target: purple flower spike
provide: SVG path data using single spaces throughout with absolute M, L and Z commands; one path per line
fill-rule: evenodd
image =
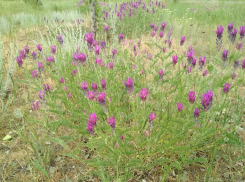
M 54 45 L 50 47 L 51 49 L 51 54 L 54 54 L 52 55 L 56 54 L 57 50 L 57 47 Z
M 98 41 L 94 40 L 93 39 L 92 44 L 94 47 L 97 46 L 97 42 Z
M 106 81 L 107 80 L 103 79 L 101 81 L 101 86 L 103 90 L 106 90 Z
M 117 49 L 116 48 L 112 50 L 112 59 L 114 59 L 116 54 L 117 54 Z
M 196 60 L 197 59 L 193 58 L 191 63 L 194 68 L 195 68 L 196 64 Z
M 97 94 L 97 98 L 99 102 L 100 106 L 101 105 L 104 112 L 107 113 L 106 104 L 106 98 L 105 100 L 106 93 L 104 92 L 98 92 Z
M 107 35 L 109 32 L 109 26 L 104 25 L 104 29 Z
M 91 113 L 90 115 L 89 113 L 89 117 L 87 121 L 89 122 L 87 123 L 91 123 L 89 124 L 93 127 L 95 127 L 97 122 L 97 117 L 95 113 Z
M 113 127 L 111 128 L 114 129 L 115 129 L 115 125 L 116 119 L 117 118 L 109 117 L 108 122 L 109 126 Z
M 237 33 L 238 31 L 235 27 L 233 32 L 230 32 L 229 36 L 230 38 L 230 40 L 233 44 L 235 42 Z
M 152 21 L 151 25 L 151 29 L 153 29 L 155 26 Z
M 164 32 L 162 31 L 159 32 L 159 37 L 162 38 L 164 34 Z
M 166 48 L 164 46 L 162 50 L 165 54 L 166 51 Z
M 100 46 L 95 46 L 95 51 L 96 55 L 99 55 L 100 51 Z
M 189 102 L 192 104 L 194 104 L 195 100 L 196 97 L 195 92 L 191 91 L 189 91 L 188 96 Z
M 43 91 L 39 90 L 38 95 L 38 96 L 41 100 L 45 101 L 44 96 L 45 98 L 45 91 Z
M 93 132 L 93 127 L 89 121 L 87 124 L 87 130 L 91 136 L 92 134 L 93 136 L 94 130 Z
M 184 43 L 186 39 L 186 37 L 185 36 L 181 36 L 180 46 L 181 44 L 181 47 Z
M 76 70 L 75 68 L 72 72 L 72 75 L 75 76 L 76 76 L 76 75 L 78 72 L 77 68 Z
M 36 47 L 40 53 L 42 50 L 42 48 L 40 44 L 36 45 Z
M 57 38 L 60 45 L 63 45 L 63 36 L 62 35 L 58 35 Z
M 230 88 L 231 84 L 227 83 L 225 83 L 223 89 L 224 93 L 228 93 Z
M 233 78 L 231 79 L 235 79 L 237 75 L 235 74 L 237 73 L 233 73 L 231 77 Z
M 162 80 L 163 80 L 164 71 L 162 70 L 161 70 L 157 73 L 159 73 L 159 79 Z
M 194 50 L 189 50 L 187 53 L 186 58 L 187 56 L 187 62 L 190 64 L 191 63 L 193 58 L 194 58 Z M 191 46 L 191 48 L 192 48 L 192 47 Z
M 234 23 L 232 22 L 233 23 L 229 23 L 228 26 L 228 32 L 230 32 L 234 29 L 233 28 Z
M 32 109 L 35 111 L 39 109 L 39 102 L 37 100 L 36 102 L 32 102 Z
M 203 77 L 207 75 L 208 73 L 208 71 L 206 69 L 203 73 Z
M 69 99 L 72 98 L 72 94 L 71 93 L 67 93 Z
M 153 38 L 156 34 L 156 32 L 154 31 L 152 31 L 151 35 Z
M 239 31 L 240 36 L 240 40 L 242 40 L 245 35 L 245 26 L 241 26 L 240 29 L 240 33 Z
M 80 87 L 82 90 L 85 96 L 88 96 L 88 87 L 87 82 L 82 82 L 78 85 L 80 85 Z
M 97 90 L 97 84 L 96 83 L 92 83 L 92 88 L 95 93 Z
M 93 101 L 95 97 L 95 95 L 94 91 L 90 91 L 89 90 L 88 95 L 89 100 L 92 100 Z
M 224 63 L 227 59 L 228 55 L 228 50 L 224 50 L 223 54 L 222 55 L 222 59 Z
M 62 78 L 61 77 L 59 81 L 61 82 L 59 83 L 66 83 L 66 82 L 63 77 Z
M 119 44 L 124 38 L 124 33 L 120 33 L 119 38 Z
M 233 63 L 235 64 L 233 65 L 235 69 L 239 67 L 239 60 L 237 60 Z
M 245 59 L 244 59 L 241 65 L 243 70 L 244 68 L 245 70 Z
M 166 25 L 166 23 L 164 22 L 162 23 L 161 24 L 161 29 L 163 32 Z
M 199 56 L 199 60 L 200 70 L 202 70 L 204 65 L 206 61 L 206 56 L 202 57 L 204 58 L 200 57 Z
M 44 90 L 48 92 L 50 92 L 50 88 L 48 84 L 44 84 Z
M 29 47 L 26 45 L 24 48 L 26 54 L 28 55 L 29 53 Z
M 32 70 L 34 71 L 31 71 L 31 74 L 34 79 L 38 78 L 38 74 L 36 70 Z
M 146 88 L 141 88 L 143 89 L 139 92 L 140 94 L 140 96 L 138 97 L 140 97 L 142 101 L 146 101 L 146 98 L 149 93 Z
M 221 24 L 219 28 L 217 25 L 217 30 L 215 31 L 217 35 L 217 38 L 220 39 L 222 38 L 222 36 L 224 29 L 222 25 Z
M 237 43 L 236 45 L 236 49 L 239 50 L 241 50 L 242 46 L 242 43 Z
M 110 62 L 108 65 L 109 70 L 110 69 L 113 69 L 113 62 Z
M 175 66 L 178 60 L 178 56 L 176 55 L 174 56 L 172 56 L 173 67 L 174 66 Z
M 152 128 L 153 124 L 152 121 L 155 120 L 156 116 L 156 114 L 155 113 L 151 113 L 149 117 L 149 123 Z
M 181 112 L 184 108 L 184 103 L 183 105 L 180 103 L 178 103 L 176 104 L 179 112 Z
M 119 138 L 122 140 L 124 140 L 124 136 L 125 138 L 124 134 Z
M 32 53 L 33 61 L 35 61 L 37 57 L 37 52 L 33 51 L 35 52 Z
M 41 73 L 42 70 L 43 72 L 43 63 L 42 62 L 38 62 L 38 68 L 40 75 Z
M 195 108 L 194 113 L 193 111 L 195 120 L 196 122 L 199 116 L 200 110 L 197 109 L 199 108 Z
M 88 45 L 92 45 L 93 41 L 93 37 L 94 39 L 93 35 L 94 37 L 93 33 L 90 32 L 86 34 L 86 36 L 85 40 L 86 40 Z
M 54 56 L 50 56 L 52 57 L 48 57 L 46 58 L 47 64 L 49 67 L 51 63 L 51 62 L 55 62 Z
M 27 55 L 24 49 L 19 51 L 19 55 L 23 60 L 26 59 Z
M 19 67 L 22 67 L 23 63 L 23 61 L 21 57 L 22 56 L 18 56 L 15 58 L 17 63 Z
M 129 95 L 133 94 L 133 79 L 132 79 L 129 77 L 127 81 L 123 81 L 124 84 L 126 88 L 127 92 Z
M 206 92 L 208 93 L 202 93 L 201 96 L 201 101 L 203 106 L 203 110 L 206 111 L 211 108 L 213 98 L 213 94 L 212 90 L 208 91 Z
M 192 71 L 192 67 L 188 67 L 187 72 L 190 74 Z
M 158 26 L 156 24 L 153 29 L 156 33 L 158 30 Z

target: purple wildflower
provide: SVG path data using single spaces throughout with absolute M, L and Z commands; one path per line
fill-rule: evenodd
M 97 122 L 97 117 L 95 113 L 91 113 L 90 115 L 89 113 L 89 117 L 87 121 L 89 122 L 87 123 L 91 123 L 89 124 L 93 127 L 95 127 Z
M 26 59 L 27 55 L 24 49 L 19 51 L 19 55 L 23 60 Z
M 173 67 L 174 66 L 175 66 L 178 60 L 178 56 L 176 55 L 174 56 L 172 56 Z
M 191 62 L 194 57 L 194 50 L 189 50 L 187 53 L 186 58 L 187 56 L 187 62 L 190 63 L 191 63 Z M 192 47 L 191 46 L 191 48 L 192 48 Z
M 233 28 L 234 23 L 232 22 L 233 23 L 229 23 L 228 26 L 228 32 L 230 32 L 234 29 Z
M 223 88 L 223 92 L 226 93 L 228 93 L 230 88 L 231 84 L 227 83 L 225 83 Z
M 71 93 L 67 93 L 68 97 L 68 98 L 72 98 L 72 94 Z
M 54 45 L 50 47 L 51 49 L 51 54 L 54 54 L 52 55 L 56 54 L 57 50 L 57 47 Z
M 162 69 L 158 72 L 159 74 L 159 79 L 162 80 L 163 80 L 164 71 Z
M 156 34 L 157 33 L 153 30 L 151 34 L 151 35 L 153 38 Z
M 186 39 L 186 37 L 185 36 L 181 36 L 180 46 L 181 44 L 181 47 L 184 43 Z
M 217 38 L 220 39 L 222 38 L 223 31 L 224 29 L 222 25 L 219 26 L 221 27 L 217 26 L 217 30 L 215 31 L 217 35 Z
M 239 60 L 237 60 L 233 63 L 235 64 L 233 65 L 235 69 L 239 67 Z
M 92 83 L 92 88 L 95 93 L 97 90 L 97 84 L 96 83 Z
M 150 131 L 148 130 L 146 131 L 145 132 L 145 137 L 148 137 L 150 135 Z
M 85 96 L 88 96 L 88 87 L 87 82 L 82 82 L 78 85 L 80 85 L 80 87 L 82 90 Z
M 92 45 L 93 40 L 94 36 L 94 34 L 90 32 L 86 34 L 86 39 L 84 40 L 86 40 L 88 45 Z
M 124 140 L 124 136 L 125 138 L 124 134 L 119 138 L 122 140 Z
M 195 108 L 194 113 L 193 111 L 194 115 L 195 121 L 197 121 L 197 119 L 199 116 L 200 110 L 197 109 L 199 108 Z
M 87 131 L 91 134 L 89 135 L 93 135 L 94 131 L 93 132 L 93 127 L 89 121 L 87 124 Z
M 203 107 L 204 111 L 206 111 L 211 108 L 213 98 L 213 94 L 212 90 L 208 91 L 206 92 L 208 93 L 202 93 L 201 96 L 201 100 Z
M 151 29 L 153 29 L 155 26 L 152 21 L 151 25 Z
M 179 112 L 181 112 L 183 110 L 184 106 L 184 103 L 183 105 L 180 103 L 178 103 L 176 104 Z
M 48 84 L 44 84 L 44 90 L 48 92 L 50 91 L 50 88 Z
M 202 57 L 199 57 L 199 60 L 200 70 L 202 70 L 204 65 L 206 61 L 206 56 Z
M 58 35 L 57 38 L 60 45 L 63 45 L 63 36 L 62 35 Z
M 119 44 L 124 38 L 124 33 L 120 33 L 119 38 Z
M 99 65 L 101 67 L 103 67 L 104 62 L 103 62 L 101 58 L 95 58 L 95 63 Z
M 115 126 L 116 118 L 113 118 L 113 116 L 111 117 L 109 117 L 108 122 L 109 126 L 111 126 L 114 130 L 115 128 Z
M 61 82 L 59 83 L 66 83 L 66 82 L 63 77 L 62 78 L 61 77 L 59 81 Z
M 207 75 L 208 73 L 208 71 L 206 69 L 203 73 L 203 77 Z
M 76 75 L 78 72 L 77 68 L 76 70 L 75 68 L 72 72 L 72 75 L 75 76 L 76 76 Z
M 188 96 L 189 102 L 192 104 L 194 104 L 195 100 L 196 97 L 195 92 L 191 91 L 189 91 Z
M 244 68 L 245 70 L 245 59 L 244 59 L 241 65 L 243 70 Z
M 149 93 L 146 88 L 141 88 L 143 89 L 139 92 L 140 94 L 140 96 L 138 97 L 140 97 L 142 101 L 146 101 L 146 98 Z
M 95 96 L 95 95 L 94 91 L 88 91 L 88 96 L 89 100 L 94 100 Z
M 26 45 L 24 48 L 24 49 L 27 55 L 28 53 L 29 55 L 29 47 Z
M 21 57 L 22 56 L 18 56 L 15 58 L 19 67 L 22 67 L 23 61 Z
M 158 30 L 158 26 L 156 24 L 153 29 L 156 33 Z
M 36 47 L 40 53 L 42 50 L 42 48 L 40 44 L 36 45 Z
M 37 56 L 37 52 L 33 51 L 32 56 L 34 61 L 35 61 Z
M 44 96 L 45 98 L 45 91 L 43 91 L 39 90 L 38 95 L 38 96 L 41 100 L 45 101 Z
M 241 50 L 242 46 L 242 43 L 237 43 L 236 45 L 236 49 L 239 50 Z
M 159 32 L 159 37 L 162 38 L 164 34 L 164 32 L 162 31 Z
M 224 63 L 227 59 L 228 54 L 228 50 L 224 50 L 224 51 L 222 55 L 222 59 Z
M 235 79 L 237 75 L 235 74 L 237 73 L 233 73 L 231 77 L 233 78 L 231 79 Z
M 49 67 L 51 62 L 55 62 L 54 57 L 55 56 L 50 56 L 52 57 L 47 57 L 46 60 L 47 62 L 48 60 L 47 65 L 49 65 Z
M 190 74 L 192 71 L 192 67 L 188 67 L 187 72 Z
M 196 64 L 196 58 L 193 57 L 193 58 L 191 63 L 194 68 L 195 68 Z
M 240 36 L 240 40 L 242 40 L 245 35 L 245 26 L 241 26 L 240 29 L 240 33 L 239 31 Z
M 39 109 L 39 102 L 37 100 L 36 102 L 32 102 L 32 109 L 35 111 Z
M 109 26 L 104 25 L 104 29 L 107 34 L 109 33 Z
M 166 51 L 166 48 L 164 46 L 162 50 L 165 54 Z
M 34 71 L 31 71 L 31 74 L 34 79 L 38 78 L 38 74 L 36 70 L 32 70 Z
M 107 80 L 103 79 L 101 81 L 101 86 L 103 90 L 106 90 L 106 81 Z
M 151 113 L 149 116 L 149 122 L 150 126 L 154 126 L 153 125 L 152 121 L 155 120 L 156 116 L 156 114 L 155 113 Z
M 113 69 L 113 62 L 110 62 L 108 65 L 109 70 L 110 69 Z
M 38 62 L 38 68 L 40 75 L 41 73 L 42 70 L 43 72 L 43 63 L 42 62 Z
M 161 24 L 161 29 L 163 32 L 166 25 L 166 23 L 164 22 L 162 23 Z
M 131 95 L 133 92 L 133 85 L 134 87 L 133 83 L 133 79 L 132 79 L 129 77 L 127 81 L 123 81 L 124 84 L 129 95 Z
M 95 51 L 96 55 L 99 55 L 100 51 L 100 46 L 95 46 Z

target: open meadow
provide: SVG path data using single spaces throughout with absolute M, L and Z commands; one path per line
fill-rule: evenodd
M 90 1 L 64 0 L 0 0 L 0 141 L 0 182 L 156 182 L 245 182 L 245 47 L 245 1 L 201 0 L 184 1 L 180 0 L 110 0 L 94 1 L 97 19 L 95 32 Z

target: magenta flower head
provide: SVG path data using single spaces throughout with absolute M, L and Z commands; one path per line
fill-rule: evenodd
M 115 126 L 116 118 L 110 117 L 109 116 L 108 123 L 114 130 L 115 128 Z
M 61 82 L 59 83 L 66 83 L 66 82 L 63 77 L 62 78 L 61 77 L 59 81 Z
M 92 134 L 93 136 L 94 130 L 93 132 L 93 127 L 89 121 L 87 124 L 87 130 L 91 136 Z
M 23 61 L 21 57 L 22 56 L 18 56 L 15 58 L 17 63 L 19 67 L 22 67 L 23 63 Z
M 149 53 L 148 58 L 151 60 L 153 56 L 150 54 Z
M 50 88 L 48 84 L 44 84 L 44 90 L 48 92 L 50 92 Z
M 106 100 L 105 99 L 106 93 L 104 92 L 99 92 L 96 94 L 98 94 L 97 98 L 100 103 L 105 103 Z
M 113 69 L 114 65 L 113 62 L 110 62 L 108 65 L 109 70 L 110 69 Z
M 151 25 L 151 29 L 153 29 L 155 26 L 152 21 Z
M 58 35 L 57 38 L 60 45 L 63 45 L 63 36 L 62 35 Z
M 186 37 L 185 36 L 181 36 L 180 46 L 181 44 L 181 47 L 184 43 L 186 39 Z
M 57 50 L 57 47 L 54 45 L 50 47 L 51 49 L 51 54 L 54 54 L 52 55 L 56 54 Z
M 94 100 L 95 96 L 95 95 L 94 91 L 88 91 L 88 96 L 89 100 Z
M 195 100 L 196 97 L 195 92 L 191 91 L 189 91 L 188 96 L 189 102 L 192 104 L 194 104 Z
M 202 70 L 204 65 L 206 61 L 206 56 L 202 57 L 199 57 L 199 60 L 200 70 Z
M 106 81 L 107 80 L 103 79 L 101 81 L 101 86 L 103 90 L 106 90 Z
M 191 63 L 194 68 L 196 65 L 196 58 L 193 57 L 192 62 Z
M 237 43 L 236 45 L 236 49 L 239 50 L 241 50 L 242 46 L 242 43 Z
M 78 53 L 77 56 L 77 60 L 81 62 L 80 63 L 84 64 L 86 60 L 86 55 L 83 53 Z
M 211 108 L 213 98 L 213 94 L 212 90 L 208 91 L 206 92 L 208 93 L 202 93 L 201 96 L 201 102 L 203 106 L 203 110 L 206 111 Z
M 223 92 L 226 93 L 228 93 L 230 88 L 231 84 L 227 83 L 225 83 L 223 88 Z
M 77 68 L 76 70 L 75 68 L 72 72 L 72 75 L 75 76 L 76 76 L 76 75 L 78 72 Z
M 104 25 L 104 29 L 107 34 L 109 33 L 109 26 Z
M 183 110 L 184 106 L 184 103 L 183 105 L 180 103 L 178 103 L 176 104 L 179 112 L 181 112 Z
M 222 38 L 222 36 L 224 29 L 222 25 L 219 26 L 221 27 L 217 26 L 217 30 L 215 31 L 217 35 L 217 38 L 220 39 Z
M 68 98 L 72 98 L 72 94 L 71 93 L 67 93 L 68 97 Z
M 42 70 L 43 72 L 43 63 L 42 62 L 38 62 L 38 68 L 40 75 L 41 73 Z
M 232 22 L 233 23 L 229 23 L 228 26 L 228 32 L 230 32 L 234 29 L 233 28 L 234 23 Z
M 199 116 L 200 110 L 197 109 L 199 108 L 195 108 L 194 113 L 193 111 L 194 115 L 195 121 L 197 121 L 197 119 Z
M 94 47 L 97 45 L 97 41 L 95 40 L 94 41 L 93 39 L 92 44 Z
M 164 32 L 162 31 L 159 32 L 159 37 L 162 38 L 164 34 Z
M 178 60 L 178 56 L 176 55 L 174 56 L 172 56 L 173 67 L 174 66 L 175 66 Z
M 27 55 L 24 49 L 19 51 L 19 55 L 23 60 L 26 59 Z
M 153 30 L 151 34 L 151 35 L 153 38 L 156 34 L 157 33 Z
M 129 95 L 133 94 L 133 79 L 132 79 L 129 77 L 127 81 L 123 81 L 124 84 Z
M 33 60 L 35 61 L 37 57 L 37 52 L 34 51 L 32 54 Z
M 26 45 L 24 48 L 24 49 L 27 55 L 28 53 L 29 55 L 29 47 Z
M 87 123 L 91 123 L 89 124 L 93 127 L 95 127 L 97 122 L 97 117 L 95 113 L 91 113 L 90 115 L 89 113 L 89 117 L 87 121 L 89 122 Z
M 161 24 L 161 29 L 163 32 L 166 25 L 166 23 L 164 22 L 162 23 Z
M 99 65 L 101 67 L 103 67 L 104 62 L 103 62 L 101 58 L 95 58 L 95 63 Z
M 45 91 L 39 90 L 38 95 L 38 96 L 41 100 L 45 101 L 44 96 L 45 98 Z
M 143 89 L 139 92 L 140 94 L 140 96 L 138 97 L 140 97 L 142 101 L 146 101 L 147 96 L 149 93 L 146 88 L 141 88 Z
M 170 39 L 168 40 L 169 48 L 170 48 L 172 44 L 172 39 Z
M 241 65 L 243 70 L 244 68 L 245 70 L 245 59 L 244 59 Z
M 166 48 L 164 46 L 162 50 L 165 54 L 166 51 Z
M 233 44 L 235 42 L 237 33 L 238 31 L 235 27 L 233 31 L 234 32 L 230 32 L 229 36 L 230 38 L 230 40 Z
M 80 85 L 80 87 L 82 90 L 85 96 L 88 96 L 88 87 L 87 82 L 82 82 L 78 85 Z
M 233 78 L 231 79 L 235 79 L 237 75 L 235 74 L 237 73 L 233 73 L 231 77 Z
M 194 57 L 194 50 L 193 49 L 188 51 L 186 56 L 187 58 L 187 62 L 190 63 L 191 63 L 191 62 Z M 191 48 L 192 48 L 192 47 L 191 46 Z
M 36 48 L 39 49 L 37 50 L 41 52 L 42 50 L 42 48 L 40 44 L 39 44 L 37 46 L 36 44 Z
M 92 45 L 93 40 L 94 36 L 94 34 L 90 32 L 86 34 L 86 36 L 85 40 L 86 40 L 88 45 Z
M 112 50 L 112 59 L 114 59 L 116 54 L 117 54 L 117 49 L 116 48 Z
M 96 55 L 99 55 L 100 51 L 100 46 L 95 46 L 95 51 Z
M 148 137 L 150 135 L 150 131 L 148 130 L 146 131 L 145 132 L 145 137 Z
M 190 74 L 192 71 L 192 67 L 188 67 L 187 72 Z
M 225 62 L 227 60 L 228 54 L 228 50 L 224 50 L 223 54 L 222 55 L 222 60 Z
M 31 71 L 31 74 L 34 79 L 38 78 L 38 74 L 36 70 L 32 70 L 34 71 Z
M 32 102 L 32 109 L 35 111 L 39 109 L 39 102 L 37 100 L 36 102 Z
M 124 38 L 124 33 L 120 33 L 119 38 L 119 44 Z
M 156 114 L 155 113 L 151 113 L 149 116 L 149 123 L 152 128 L 153 124 L 152 121 L 155 120 L 156 116 Z
M 92 88 L 95 93 L 97 90 L 97 84 L 96 83 L 92 83 Z
M 124 140 L 124 136 L 125 138 L 124 134 L 119 138 L 122 140 Z
M 235 64 L 233 65 L 235 69 L 239 67 L 239 60 L 237 60 L 233 63 Z
M 203 77 L 207 75 L 208 73 L 208 71 L 206 69 L 203 73 Z
M 240 40 L 242 40 L 245 35 L 245 26 L 241 26 L 240 29 L 240 33 L 239 31 L 240 36 Z
M 159 79 L 162 80 L 163 78 L 164 72 L 165 71 L 161 70 L 157 73 L 159 73 Z
M 55 62 L 54 57 L 55 56 L 50 56 L 52 57 L 48 57 L 46 58 L 47 64 L 49 67 L 51 63 L 51 62 Z

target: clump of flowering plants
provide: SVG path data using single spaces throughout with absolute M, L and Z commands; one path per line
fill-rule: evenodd
M 237 95 L 237 101 L 231 100 L 231 96 L 238 94 L 237 90 L 242 82 L 242 73 L 237 75 L 233 81 L 230 73 L 221 77 L 215 74 L 220 70 L 207 61 L 205 55 L 202 55 L 199 63 L 202 70 L 193 64 L 194 56 L 193 48 L 189 48 L 189 53 L 182 55 L 169 48 L 163 52 L 164 42 L 152 39 L 147 43 L 156 51 L 152 53 L 152 60 L 139 53 L 136 58 L 131 47 L 126 46 L 122 43 L 128 35 L 121 32 L 117 35 L 121 40 L 114 42 L 117 52 L 114 59 L 110 54 L 111 42 L 107 41 L 105 49 L 109 54 L 97 53 L 93 51 L 96 46 L 91 33 L 87 33 L 86 40 L 80 41 L 80 50 L 74 55 L 77 45 L 63 33 L 62 48 L 57 40 L 51 44 L 57 47 L 55 54 L 55 61 L 51 61 L 49 65 L 43 63 L 40 69 L 36 61 L 32 61 L 35 69 L 27 70 L 22 63 L 24 59 L 18 58 L 17 65 L 24 70 L 26 78 L 23 82 L 31 83 L 35 98 L 29 103 L 35 114 L 39 113 L 42 119 L 26 114 L 27 120 L 40 125 L 49 133 L 55 133 L 62 128 L 71 133 L 61 137 L 50 136 L 49 141 L 60 144 L 70 152 L 62 154 L 84 162 L 91 167 L 97 176 L 104 181 L 118 180 L 127 181 L 136 179 L 132 172 L 140 170 L 147 173 L 157 166 L 161 166 L 158 172 L 164 174 L 163 180 L 175 169 L 181 170 L 186 166 L 193 163 L 200 163 L 208 167 L 208 159 L 195 154 L 201 151 L 208 151 L 213 147 L 219 148 L 222 144 L 231 145 L 236 144 L 241 146 L 239 140 L 234 134 L 236 127 L 231 124 L 228 128 L 223 127 L 231 120 L 232 116 L 236 116 L 234 123 L 238 123 L 243 114 L 244 102 Z M 50 45 L 43 44 L 42 56 L 37 61 L 45 63 L 47 57 L 50 57 Z M 191 75 L 180 65 L 186 63 L 186 56 L 191 68 Z M 216 113 L 221 112 L 225 107 L 228 113 L 224 116 L 217 117 Z M 54 83 L 51 87 L 45 82 L 45 78 L 49 78 Z M 98 55 L 106 64 L 96 64 L 94 60 L 99 60 Z M 113 62 L 113 68 L 109 69 L 106 65 Z M 203 72 L 208 69 L 208 76 L 203 77 Z M 30 73 L 29 72 L 35 70 L 42 70 L 40 75 L 38 71 Z M 75 147 L 69 146 L 70 141 L 74 143 Z M 232 83 L 232 88 L 224 83 Z M 55 113 L 55 119 L 49 116 Z M 230 142 L 223 139 L 229 137 Z M 187 45 L 181 44 L 187 50 Z M 77 64 L 70 63 L 78 60 Z M 159 31 L 155 27 L 160 25 L 154 25 L 155 30 Z M 241 66 L 239 71 L 244 72 Z M 138 46 L 138 50 L 144 49 Z M 219 33 L 218 38 L 222 38 Z M 81 55 L 81 60 L 77 58 Z M 238 101 L 237 106 L 233 107 Z

